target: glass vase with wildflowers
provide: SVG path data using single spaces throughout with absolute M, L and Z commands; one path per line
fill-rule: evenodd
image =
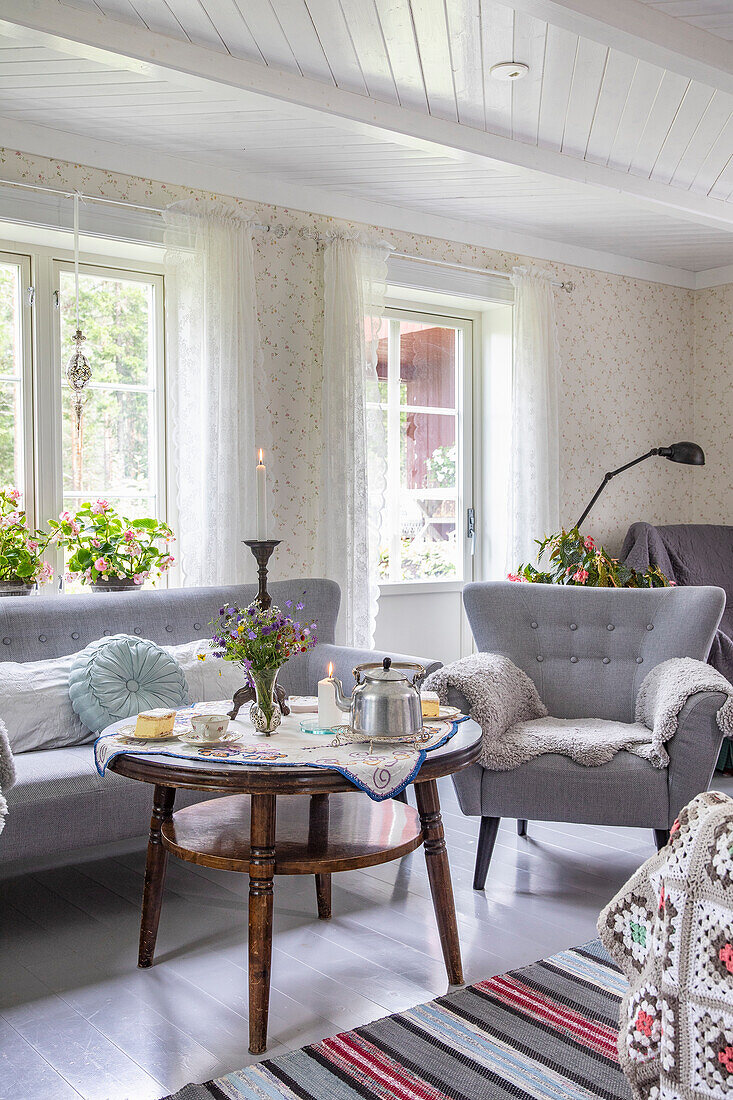
M 25 511 L 19 508 L 21 493 L 16 487 L 0 489 L 0 584 L 5 587 L 20 587 L 44 584 L 53 578 L 53 568 L 41 558 L 49 542 L 49 536 L 38 530 L 29 530 Z
M 255 693 L 255 699 L 249 715 L 259 732 L 270 734 L 280 724 L 281 714 L 275 695 L 276 673 L 292 656 L 305 652 L 317 644 L 316 621 L 302 622 L 291 614 L 294 602 L 287 600 L 284 611 L 275 606 L 265 609 L 256 601 L 245 608 L 229 605 L 220 608 L 220 620 L 211 624 L 216 628 L 210 643 L 215 657 L 241 665 Z M 298 602 L 294 609 L 297 614 L 304 610 L 303 602 Z
M 83 503 L 73 516 L 68 510 L 61 513 L 58 521 L 49 521 L 52 539 L 71 554 L 67 560 L 67 581 L 80 580 L 82 584 L 97 586 L 118 583 L 140 588 L 147 580 L 155 581 L 170 569 L 175 560 L 169 551 L 169 545 L 175 537 L 171 528 L 165 523 L 153 518 L 130 519 L 120 514 L 106 500 L 100 499 L 92 503 Z
M 674 586 L 656 565 L 642 573 L 612 557 L 590 536 L 584 536 L 575 527 L 536 541 L 539 548 L 538 563 L 547 555 L 547 569 L 541 570 L 530 564 L 520 565 L 516 573 L 507 574 L 510 581 L 521 582 L 571 585 L 583 585 L 587 587 L 652 588 Z

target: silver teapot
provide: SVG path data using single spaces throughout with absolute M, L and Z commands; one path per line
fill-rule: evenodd
M 353 734 L 367 740 L 372 738 L 419 737 L 423 728 L 423 722 L 419 686 L 426 675 L 425 667 L 415 663 L 393 661 L 386 656 L 381 663 L 366 663 L 356 666 L 353 671 L 357 684 L 350 698 L 344 696 L 339 681 L 336 682 L 336 703 L 345 715 Z

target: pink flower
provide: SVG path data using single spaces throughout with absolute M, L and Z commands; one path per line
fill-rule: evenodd
M 10 488 L 3 491 L 7 498 L 12 499 L 16 501 L 20 499 L 21 495 L 20 491 L 16 488 Z
M 48 562 L 43 562 L 39 571 L 36 576 L 36 578 L 39 584 L 44 584 L 51 580 L 53 576 L 53 569 Z
M 527 583 L 526 578 L 518 574 L 508 573 L 507 575 L 507 579 L 512 582 L 521 583 Z
M 586 550 L 591 550 L 595 549 L 595 543 L 593 537 L 587 536 L 583 539 L 583 543 Z
M 145 574 L 140 573 L 133 575 L 133 581 L 135 585 L 143 585 L 145 578 Z
M 669 586 L 677 586 L 677 582 L 673 581 L 669 581 Z
M 100 540 L 96 538 L 92 538 L 94 539 L 91 539 L 91 545 L 96 548 L 100 548 L 102 544 Z
M 573 574 L 572 578 L 576 583 L 583 584 L 587 581 L 589 574 L 587 570 L 579 569 Z
M 69 583 L 73 582 L 75 578 L 75 574 L 72 573 L 67 571 L 65 575 L 65 579 L 67 583 Z
M 169 555 L 162 559 L 160 563 L 160 567 L 161 571 L 168 571 L 175 562 L 175 558 L 173 556 Z
M 99 572 L 104 572 L 109 569 L 109 564 L 103 557 L 99 557 L 94 563 L 94 568 Z
M 37 541 L 32 539 L 28 539 L 26 544 L 28 549 L 33 553 L 37 551 L 39 545 Z
M 69 521 L 70 533 L 75 536 L 80 533 L 80 527 L 73 519 Z
M 71 519 L 71 513 L 67 510 L 63 510 L 59 515 L 59 520 L 63 523 L 68 523 Z
M 108 510 L 110 506 L 108 502 L 103 499 L 99 499 L 92 505 L 91 510 L 92 514 L 97 514 L 95 515 L 104 514 Z
M 124 532 L 123 537 L 125 541 L 129 543 L 135 541 L 136 536 L 136 532 L 130 528 Z

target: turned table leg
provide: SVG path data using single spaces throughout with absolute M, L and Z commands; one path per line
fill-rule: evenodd
M 163 846 L 161 836 L 162 826 L 171 819 L 176 789 L 157 784 L 154 789 L 153 807 L 151 819 L 145 872 L 139 945 L 138 966 L 145 969 L 152 965 L 161 910 L 167 857 L 167 852 Z
M 463 973 L 449 863 L 445 841 L 437 786 L 434 780 L 415 784 L 416 800 L 423 831 L 427 870 L 431 892 L 449 983 L 455 985 L 463 984 Z
M 326 845 L 328 840 L 329 820 L 329 809 L 328 794 L 311 794 L 309 814 L 309 845 L 315 849 Z M 317 907 L 319 919 L 328 920 L 331 916 L 331 873 L 315 873 Z
M 276 795 L 269 794 L 251 794 L 251 809 L 249 876 L 249 1051 L 254 1054 L 262 1053 L 266 1049 L 272 948 L 273 889 L 275 859 Z

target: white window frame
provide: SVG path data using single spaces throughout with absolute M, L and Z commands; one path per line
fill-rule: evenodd
M 48 246 L 37 243 L 38 233 L 28 242 L 0 235 L 0 257 L 14 263 L 25 261 L 23 301 L 28 302 L 28 287 L 34 287 L 33 305 L 24 309 L 23 397 L 25 468 L 24 500 L 30 526 L 42 526 L 61 511 L 63 504 L 62 421 L 63 369 L 71 349 L 60 348 L 60 324 L 55 295 L 59 291 L 60 271 L 73 269 L 73 250 L 63 246 L 69 235 L 50 230 L 46 235 L 55 242 Z M 156 372 L 156 408 L 155 412 L 157 475 L 155 487 L 158 516 L 176 529 L 170 465 L 167 459 L 167 416 L 168 394 L 166 371 L 164 317 L 165 292 L 162 263 L 150 258 L 161 254 L 161 249 L 120 243 L 121 256 L 113 254 L 109 241 L 100 242 L 100 254 L 86 249 L 80 256 L 80 271 L 153 283 L 155 288 L 154 309 Z M 177 583 L 172 570 L 158 584 Z M 54 561 L 57 576 L 62 562 Z
M 0 251 L 0 263 L 18 266 L 20 281 L 20 372 L 19 377 L 21 392 L 21 415 L 23 434 L 23 484 L 20 488 L 24 491 L 22 504 L 29 518 L 30 526 L 35 515 L 35 471 L 33 437 L 34 410 L 33 337 L 31 295 L 31 255 L 7 251 Z
M 459 309 L 446 310 L 426 304 L 424 308 L 419 304 L 389 296 L 386 301 L 383 316 L 398 327 L 401 320 L 412 321 L 459 329 L 461 342 L 461 353 L 458 357 L 457 400 L 457 480 L 458 492 L 456 527 L 462 549 L 463 576 L 446 580 L 380 581 L 380 592 L 385 595 L 393 595 L 460 591 L 473 577 L 474 541 L 466 537 L 467 510 L 473 507 L 474 491 L 473 434 L 473 397 L 475 352 L 480 335 L 480 315 Z M 399 438 L 395 439 L 388 426 L 388 454 L 391 448 L 399 447 Z M 399 405 L 399 392 L 392 401 L 399 430 L 399 411 L 405 407 Z M 387 507 L 398 508 L 399 501 L 390 501 L 388 493 Z M 399 349 L 393 338 L 391 342 L 393 353 Z M 396 376 L 394 370 L 389 370 L 393 383 Z M 439 413 L 439 407 L 430 407 L 429 411 Z M 454 410 L 444 410 L 452 415 Z

